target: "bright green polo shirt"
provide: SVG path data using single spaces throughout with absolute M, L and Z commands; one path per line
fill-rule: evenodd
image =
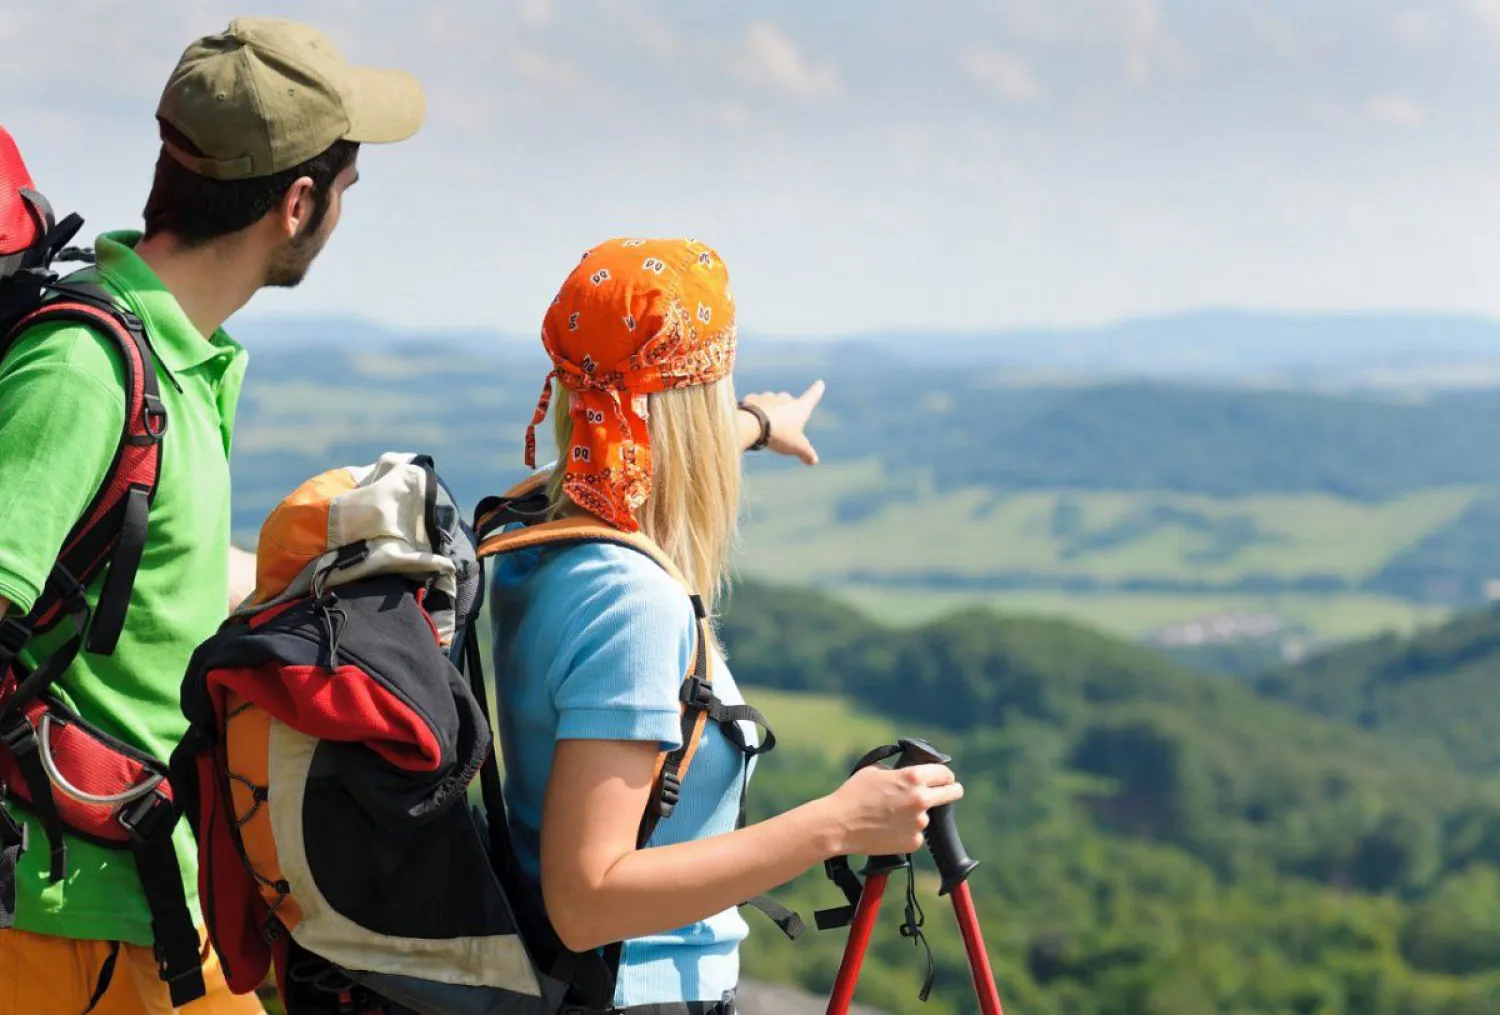
M 77 277 L 101 282 L 141 318 L 156 355 L 160 395 L 168 415 L 159 483 L 150 515 L 147 542 L 118 648 L 111 657 L 81 654 L 55 688 L 69 706 L 110 734 L 165 760 L 187 729 L 178 696 L 190 654 L 219 627 L 227 612 L 230 521 L 229 455 L 236 405 L 248 357 L 222 330 L 205 340 L 151 269 L 133 251 L 138 232 L 101 235 L 96 244 L 98 265 Z M 124 421 L 123 371 L 115 346 L 83 326 L 60 324 L 34 329 L 0 362 L 0 593 L 22 610 L 31 609 L 64 538 L 96 491 L 115 453 Z M 67 879 L 54 885 L 48 882 L 48 853 L 43 828 L 31 819 L 30 848 L 18 866 L 16 927 L 27 931 L 68 937 L 151 943 L 149 915 L 130 855 L 69 838 Z M 192 837 L 185 821 L 176 829 L 176 846 L 195 919 L 201 923 L 196 899 L 197 867 Z M 66 640 L 68 631 L 49 633 L 48 645 Z

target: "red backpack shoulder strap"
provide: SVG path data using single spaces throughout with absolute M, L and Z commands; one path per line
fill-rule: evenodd
M 50 750 L 46 719 L 60 713 L 58 699 L 41 696 L 83 650 L 105 654 L 115 651 L 146 540 L 149 508 L 160 477 L 160 443 L 168 422 L 159 394 L 155 363 L 142 322 L 95 285 L 47 282 L 52 298 L 26 314 L 0 338 L 1 359 L 32 326 L 70 322 L 89 328 L 116 348 L 123 368 L 125 417 L 116 453 L 97 492 L 68 533 L 40 596 L 28 616 L 0 619 L 0 742 L 10 751 L 50 842 L 53 882 L 66 876 L 64 826 L 79 831 L 85 825 L 65 823 L 53 790 L 53 777 L 40 760 Z M 153 792 L 113 816 L 126 830 L 150 911 L 158 964 L 174 1005 L 182 1006 L 203 993 L 198 936 L 188 912 L 170 832 L 178 815 L 170 794 Z M 50 755 L 61 771 L 72 765 L 86 777 L 120 777 L 122 764 L 149 767 L 150 758 L 103 739 L 86 747 L 76 736 L 65 751 Z M 11 665 L 32 634 L 54 627 L 65 618 L 73 623 L 76 634 L 16 683 Z M 91 620 L 85 589 L 108 568 Z
M 168 423 L 160 397 L 154 358 L 140 318 L 118 306 L 104 289 L 88 284 L 56 283 L 53 298 L 20 320 L 0 344 L 2 358 L 26 329 L 47 323 L 80 323 L 112 343 L 120 355 L 125 380 L 125 419 L 116 454 L 97 492 L 69 532 L 42 593 L 26 618 L 7 618 L 0 627 L 0 652 L 14 657 L 16 640 L 56 626 L 62 619 L 70 619 L 78 630 L 75 636 L 22 683 L 28 699 L 67 668 L 83 646 L 83 635 L 87 627 L 87 652 L 111 654 L 119 638 L 146 539 L 149 509 L 159 480 L 161 462 L 160 443 Z M 91 623 L 83 591 L 108 567 L 107 573 Z

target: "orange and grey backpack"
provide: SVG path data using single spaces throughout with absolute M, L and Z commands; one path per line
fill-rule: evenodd
M 10 135 L 0 128 L 0 359 L 31 327 L 61 321 L 85 326 L 115 348 L 123 365 L 126 413 L 118 448 L 103 482 L 65 539 L 40 596 L 28 615 L 0 618 L 0 799 L 33 813 L 46 833 L 51 881 L 59 882 L 69 873 L 63 832 L 132 855 L 148 902 L 160 975 L 168 982 L 173 1003 L 180 1006 L 204 993 L 198 937 L 189 912 L 171 837 L 177 814 L 165 763 L 100 731 L 66 706 L 50 689 L 81 652 L 112 654 L 122 630 L 147 535 L 149 512 L 157 485 L 167 416 L 160 400 L 155 361 L 142 322 L 97 285 L 60 280 L 51 268 L 56 261 L 92 259 L 90 254 L 66 246 L 83 223 L 75 213 L 57 222 L 50 204 L 37 192 Z M 29 846 L 22 828 L 0 808 L 0 929 L 13 925 L 16 865 Z M 73 635 L 43 660 L 26 652 L 33 638 L 66 625 Z M 90 610 L 85 591 L 100 582 L 96 607 Z M 96 997 L 108 986 L 104 976 Z
M 633 547 L 670 569 L 670 563 L 647 541 L 598 525 L 545 521 L 534 485 L 484 503 L 477 532 L 466 525 L 428 457 L 390 453 L 371 466 L 333 470 L 306 482 L 274 509 L 260 532 L 256 592 L 194 656 L 181 696 L 191 730 L 171 759 L 173 779 L 198 839 L 206 923 L 232 991 L 253 991 L 272 973 L 288 1015 L 364 1012 L 494 1015 L 612 1012 L 618 948 L 580 954 L 564 950 L 545 917 L 541 899 L 514 863 L 491 727 L 475 620 L 483 603 L 483 559 L 526 547 L 605 540 Z M 765 722 L 752 709 L 726 707 L 713 696 L 706 629 L 700 627 L 696 662 L 683 682 L 684 746 L 661 759 L 653 803 L 642 820 L 642 836 L 670 814 L 708 721 L 720 721 L 750 754 L 772 744 L 744 745 L 739 720 Z M 796 916 L 771 904 L 790 932 L 798 930 Z

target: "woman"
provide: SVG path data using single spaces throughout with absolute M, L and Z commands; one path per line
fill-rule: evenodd
M 549 917 L 565 946 L 580 952 L 622 941 L 615 1000 L 619 1008 L 682 1002 L 686 1012 L 726 1012 L 738 979 L 737 948 L 748 931 L 735 906 L 836 855 L 907 853 L 919 846 L 928 808 L 960 798 L 962 790 L 944 766 L 862 771 L 829 796 L 736 831 L 746 760 L 719 728 L 708 726 L 675 810 L 638 849 L 637 834 L 651 794 L 658 753 L 681 744 L 678 692 L 695 647 L 695 611 L 681 585 L 645 555 L 616 545 L 591 544 L 510 555 L 497 568 L 492 596 L 499 711 L 513 837 L 522 870 L 539 884 Z M 568 277 L 545 317 L 542 340 L 555 366 L 526 439 L 528 464 L 534 464 L 535 430 L 553 400 L 559 461 L 549 484 L 554 514 L 586 513 L 624 532 L 640 532 L 655 542 L 700 595 L 711 617 L 725 584 L 739 509 L 741 447 L 766 444 L 816 460 L 800 431 L 819 387 L 800 400 L 770 395 L 758 411 L 738 412 L 731 376 L 737 334 L 726 269 L 714 251 L 693 241 L 613 240 L 591 250 Z M 715 644 L 713 689 L 727 706 L 743 702 Z

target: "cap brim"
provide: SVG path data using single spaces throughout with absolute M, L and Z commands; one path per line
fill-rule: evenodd
M 354 67 L 350 84 L 350 127 L 345 140 L 361 143 L 391 143 L 405 140 L 417 132 L 425 117 L 425 97 L 422 87 L 415 77 L 405 71 Z

